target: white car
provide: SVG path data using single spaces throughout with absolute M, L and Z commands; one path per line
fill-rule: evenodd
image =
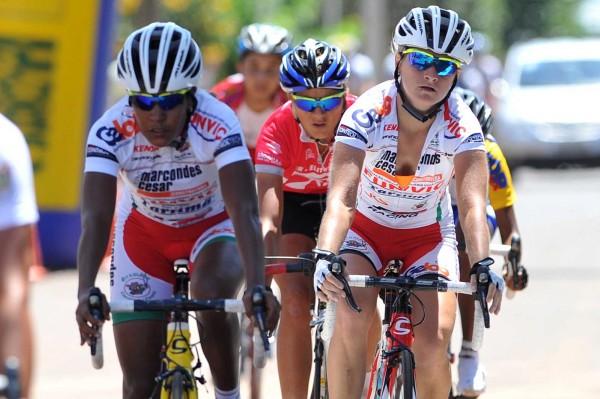
M 600 39 L 584 38 L 558 38 L 554 39 L 538 39 L 513 45 L 507 54 L 502 84 L 495 86 L 499 97 L 496 105 L 494 133 L 508 159 L 514 164 L 530 161 L 547 160 L 575 161 L 579 160 L 600 159 Z

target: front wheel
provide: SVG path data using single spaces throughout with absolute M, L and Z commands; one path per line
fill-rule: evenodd
M 195 390 L 190 388 L 189 383 L 187 376 L 183 373 L 179 371 L 175 371 L 171 377 L 170 382 L 169 396 L 167 397 L 170 399 L 196 399 Z
M 400 352 L 400 362 L 395 386 L 391 397 L 395 399 L 416 399 L 415 377 L 414 374 L 415 367 L 413 354 L 409 349 L 405 349 Z

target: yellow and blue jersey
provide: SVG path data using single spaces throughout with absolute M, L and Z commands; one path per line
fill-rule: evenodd
M 487 155 L 489 170 L 489 190 L 488 195 L 490 204 L 494 210 L 505 208 L 513 205 L 516 200 L 516 193 L 512 181 L 510 170 L 508 164 L 500 147 L 493 136 L 490 133 L 485 136 L 485 146 Z

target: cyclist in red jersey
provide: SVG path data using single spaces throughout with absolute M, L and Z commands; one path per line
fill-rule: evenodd
M 287 100 L 286 96 L 279 86 L 279 68 L 282 56 L 291 49 L 291 35 L 285 28 L 274 25 L 255 23 L 242 28 L 238 41 L 239 60 L 237 65 L 238 73 L 232 75 L 217 83 L 210 91 L 220 100 L 224 102 L 234 110 L 240 121 L 247 145 L 253 158 L 258 134 L 263 123 L 273 111 Z
M 284 56 L 280 69 L 280 81 L 290 100 L 275 111 L 263 125 L 257 143 L 255 162 L 261 219 L 266 254 L 295 256 L 302 252 L 310 252 L 316 244 L 315 238 L 325 207 L 332 144 L 338 124 L 345 109 L 354 102 L 355 97 L 347 92 L 347 84 L 350 73 L 348 60 L 339 48 L 322 41 L 308 39 Z M 304 275 L 288 274 L 274 277 L 281 290 L 282 311 L 277 340 L 277 355 L 280 385 L 283 399 L 306 398 L 311 367 L 310 305 L 314 299 L 311 280 Z
M 488 175 L 483 135 L 476 118 L 467 106 L 452 92 L 461 66 L 471 61 L 473 43 L 469 25 L 453 11 L 431 6 L 413 9 L 396 25 L 392 42 L 396 63 L 395 78 L 369 89 L 344 113 L 336 135 L 326 210 L 320 227 L 314 284 L 320 298 L 338 302 L 334 331 L 328 354 L 328 379 L 330 399 L 359 398 L 364 384 L 365 361 L 368 356 L 367 332 L 376 308 L 377 289 L 356 289 L 352 291 L 363 312 L 357 313 L 340 301 L 344 294 L 342 283 L 329 271 L 331 256 L 339 253 L 347 262 L 347 273 L 375 275 L 382 272 L 389 261 L 399 259 L 404 263 L 400 273 L 407 277 L 458 280 L 458 260 L 448 186 L 456 173 L 458 202 L 470 263 L 476 266 L 489 263 L 489 238 L 485 212 Z M 446 352 L 453 328 L 456 309 L 456 294 L 426 292 L 418 295 L 423 306 L 414 305 L 413 320 L 423 320 L 415 329 L 414 351 L 416 367 L 416 387 L 420 398 L 447 398 L 451 385 L 449 361 Z M 501 276 L 490 271 L 492 281 L 488 293 L 491 313 L 499 313 L 504 281 Z
M 177 259 L 186 258 L 191 262 L 190 290 L 194 299 L 235 298 L 245 275 L 247 291 L 244 296 L 247 314 L 252 315 L 250 293 L 257 289 L 265 294 L 267 327 L 272 330 L 277 323 L 279 307 L 277 300 L 264 286 L 264 259 L 253 168 L 238 121 L 232 110 L 205 91 L 195 87 L 202 65 L 201 51 L 189 31 L 173 23 L 156 22 L 133 32 L 127 39 L 118 57 L 117 72 L 129 94 L 118 101 L 93 125 L 88 136 L 82 206 L 82 232 L 78 254 L 79 283 L 76 316 L 82 344 L 93 336 L 100 322 L 90 315 L 88 301 L 107 243 L 114 211 L 117 173 L 123 178 L 124 191 L 119 199 L 112 252 L 110 289 L 112 300 L 163 299 L 171 297 L 175 280 L 172 263 Z M 160 367 L 160 353 L 166 334 L 166 314 L 160 312 L 112 313 L 115 341 L 123 376 L 123 398 L 146 398 L 151 396 Z M 216 388 L 216 399 L 239 399 L 239 324 L 237 315 L 218 312 L 202 312 L 197 316 L 203 351 L 208 361 Z

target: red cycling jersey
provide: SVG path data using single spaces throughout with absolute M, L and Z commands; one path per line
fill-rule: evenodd
M 307 194 L 319 194 L 326 193 L 328 185 L 329 168 L 331 159 L 331 151 L 322 159 L 318 150 L 317 143 L 309 137 L 293 114 L 291 100 L 274 111 L 263 126 L 258 138 L 256 147 L 255 164 L 256 172 L 275 174 L 283 176 L 283 191 Z M 347 93 L 346 100 L 346 108 L 354 103 L 356 96 Z

